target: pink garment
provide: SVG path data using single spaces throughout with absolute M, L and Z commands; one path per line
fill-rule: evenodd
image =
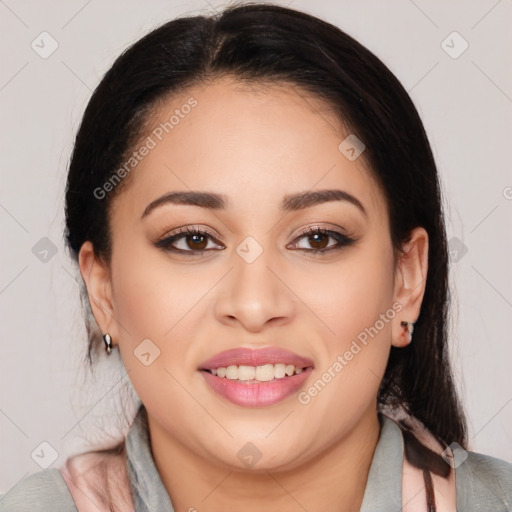
M 82 454 L 68 459 L 64 468 L 60 470 L 73 498 L 78 512 L 111 512 L 108 502 L 113 500 L 124 512 L 135 512 L 130 490 L 126 468 L 126 452 L 118 455 L 111 455 L 91 453 Z M 123 485 L 110 488 L 114 482 L 119 482 Z M 108 481 L 109 486 L 105 485 Z

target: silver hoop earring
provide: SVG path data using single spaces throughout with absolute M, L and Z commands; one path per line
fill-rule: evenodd
M 105 349 L 108 355 L 110 355 L 112 351 L 113 344 L 112 343 L 112 339 L 109 333 L 105 333 L 107 334 L 103 335 L 103 339 L 105 344 Z
M 406 328 L 408 340 L 410 343 L 412 340 L 412 336 L 414 329 L 414 325 L 412 322 L 402 321 L 401 322 L 401 326 Z

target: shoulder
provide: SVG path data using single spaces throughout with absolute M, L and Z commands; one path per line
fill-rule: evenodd
M 512 510 L 512 464 L 500 459 L 474 452 L 466 452 L 461 448 L 453 449 L 456 480 L 458 509 L 465 510 L 488 510 L 508 512 Z
M 4 494 L 0 496 L 0 512 L 44 512 L 50 510 L 57 512 L 78 512 L 72 496 L 60 471 L 56 468 L 49 468 L 29 475 Z
M 479 453 L 465 450 L 455 443 L 444 449 L 426 429 L 413 419 L 407 418 L 408 422 L 412 425 L 412 431 L 415 437 L 425 446 L 441 457 L 450 466 L 455 470 L 450 472 L 455 478 L 456 509 L 465 512 L 486 512 L 490 510 L 494 512 L 512 512 L 512 464 L 503 460 Z M 434 476 L 436 491 L 436 499 L 442 497 L 444 490 L 437 495 L 447 480 Z M 395 417 L 390 419 L 396 423 Z M 398 428 L 403 431 L 397 423 Z M 451 489 L 451 485 L 447 489 Z
M 29 475 L 7 492 L 0 496 L 0 512 L 45 512 L 49 510 L 56 512 L 105 512 L 112 510 L 111 504 L 115 502 L 120 510 L 133 511 L 133 505 L 126 473 L 126 461 L 123 445 L 112 449 L 84 453 L 68 458 L 63 468 L 51 468 Z

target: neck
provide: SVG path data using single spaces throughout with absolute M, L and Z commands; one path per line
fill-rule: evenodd
M 288 471 L 267 471 L 256 473 L 225 469 L 200 457 L 170 437 L 148 413 L 151 447 L 156 466 L 175 509 L 184 511 L 203 510 L 210 512 L 224 512 L 230 510 L 281 512 L 304 510 L 311 512 L 322 512 L 359 511 L 363 498 L 369 471 L 380 432 L 380 426 L 376 412 L 374 408 L 363 416 L 352 430 L 305 464 Z

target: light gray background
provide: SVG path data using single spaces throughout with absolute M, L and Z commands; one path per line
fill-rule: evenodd
M 0 294 L 1 321 L 0 492 L 4 492 L 29 473 L 42 469 L 30 455 L 41 452 L 40 442 L 47 441 L 59 455 L 52 466 L 60 466 L 68 455 L 104 439 L 105 432 L 124 432 L 119 416 L 124 405 L 118 405 L 120 389 L 131 390 L 116 354 L 97 368 L 94 378 L 86 372 L 84 360 L 86 341 L 77 281 L 78 272 L 64 250 L 62 233 L 65 177 L 74 134 L 92 91 L 120 51 L 154 27 L 180 14 L 210 12 L 221 5 L 220 1 L 131 1 L 65 0 L 47 2 L 0 0 L 1 71 L 0 80 L 2 183 L 0 194 L 1 251 Z M 511 0 L 473 1 L 396 0 L 390 1 L 294 1 L 283 4 L 315 14 L 341 27 L 377 54 L 400 79 L 418 107 L 433 147 L 444 187 L 449 239 L 458 238 L 468 251 L 453 253 L 451 279 L 454 291 L 451 332 L 452 355 L 459 389 L 468 413 L 471 449 L 512 461 L 512 264 L 511 224 L 512 194 L 511 157 L 512 67 L 510 62 L 512 5 Z M 42 59 L 30 46 L 43 30 L 49 32 L 60 46 L 48 59 Z M 470 44 L 467 50 L 455 60 L 445 52 L 441 43 L 455 30 Z M 45 236 L 56 245 L 57 253 L 44 264 L 31 250 Z M 447 39 L 453 53 L 461 48 L 461 40 Z M 129 418 L 134 410 L 129 398 L 125 406 Z M 42 445 L 46 460 L 51 454 L 51 449 Z

